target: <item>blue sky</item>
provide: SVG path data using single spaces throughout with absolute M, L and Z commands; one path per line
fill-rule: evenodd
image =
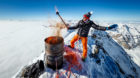
M 43 19 L 54 18 L 58 18 L 55 13 L 54 6 L 56 5 L 59 10 L 61 15 L 66 19 L 81 19 L 83 15 L 89 11 L 93 11 L 93 15 L 92 15 L 91 19 L 98 20 L 106 20 L 104 21 L 110 20 L 114 20 L 114 21 L 118 20 L 122 21 L 127 20 L 125 21 L 129 20 L 140 21 L 140 0 L 0 0 L 0 19 Z

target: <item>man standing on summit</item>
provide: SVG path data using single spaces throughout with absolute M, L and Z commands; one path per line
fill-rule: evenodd
M 78 29 L 78 33 L 74 36 L 70 43 L 72 44 L 68 46 L 72 48 L 74 48 L 75 45 L 74 45 L 76 41 L 81 40 L 82 41 L 83 49 L 82 59 L 84 62 L 87 56 L 87 43 L 88 37 L 87 39 L 89 31 L 91 27 L 95 28 L 95 29 L 104 31 L 107 30 L 114 28 L 117 26 L 116 24 L 109 27 L 104 27 L 97 25 L 92 21 L 90 20 L 90 16 L 93 14 L 90 12 L 86 13 L 88 14 L 84 14 L 83 19 L 79 21 L 77 25 L 72 27 L 68 27 L 68 29 Z

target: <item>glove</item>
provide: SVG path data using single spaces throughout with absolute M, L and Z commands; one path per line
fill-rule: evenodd
M 106 27 L 106 30 L 108 30 L 118 27 L 118 25 L 116 24 L 114 24 L 108 27 Z

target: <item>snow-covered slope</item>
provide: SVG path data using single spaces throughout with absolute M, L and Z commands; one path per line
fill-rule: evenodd
M 126 25 L 119 25 L 119 28 L 118 28 L 112 32 L 109 32 L 110 35 L 116 40 L 118 40 L 116 41 L 124 47 L 124 48 L 129 49 L 135 48 L 140 46 L 140 32 L 137 28 L 137 27 L 130 26 Z
M 82 65 L 82 69 L 79 71 L 75 70 L 75 68 L 71 68 L 71 73 L 70 75 L 68 70 L 67 72 L 69 65 L 68 61 L 64 60 L 63 68 L 58 71 L 60 73 L 64 73 L 59 77 L 65 78 L 70 76 L 70 78 L 75 78 L 73 77 L 82 78 L 127 78 L 125 77 L 132 78 L 130 77 L 139 78 L 140 72 L 140 60 L 139 38 L 134 38 L 137 36 L 135 35 L 140 35 L 139 32 L 140 27 L 138 25 L 140 24 L 134 23 L 130 23 L 126 24 L 120 23 L 118 29 L 107 31 L 107 32 L 95 30 L 91 29 L 88 39 L 88 55 L 85 63 L 81 61 L 80 57 L 78 60 L 81 65 Z M 46 37 L 50 36 L 54 33 L 52 28 L 50 28 L 43 26 L 45 24 L 47 27 L 46 23 L 42 22 L 34 21 L 36 22 L 30 21 L 0 21 L 0 25 L 1 29 L 0 38 L 0 60 L 1 62 L 0 66 L 1 68 L 0 73 L 0 77 L 3 78 L 8 78 L 10 77 L 16 73 L 15 78 L 17 75 L 25 65 L 30 65 L 35 62 L 39 59 L 43 60 L 44 58 L 44 44 L 43 42 Z M 63 31 L 62 29 L 62 35 L 65 41 L 65 44 L 70 44 L 70 41 L 75 34 L 76 34 L 77 30 L 68 31 L 64 29 Z M 57 72 L 49 68 L 46 68 L 44 73 L 39 77 L 42 78 L 53 78 L 57 76 Z M 77 44 L 76 48 L 78 48 L 82 51 L 82 45 L 80 40 L 79 42 L 75 43 Z M 105 26 L 110 25 L 112 24 L 110 23 L 102 23 L 101 25 L 99 21 L 99 25 Z M 130 48 L 127 49 L 123 44 L 126 44 L 121 40 L 125 40 L 127 44 Z M 100 53 L 94 54 L 97 45 Z M 77 52 L 75 53 L 80 56 L 82 54 Z M 72 20 L 67 22 L 72 22 L 69 24 L 74 24 Z M 93 34 L 96 34 L 97 38 L 93 37 Z M 125 35 L 130 35 L 130 37 L 126 38 L 128 37 Z M 37 58 L 34 58 L 39 55 L 41 55 Z M 119 40 L 123 42 L 121 42 L 117 41 Z M 117 35 L 120 34 L 122 35 Z M 34 59 L 33 61 L 31 60 Z
M 139 77 L 140 71 L 139 73 L 140 69 L 139 66 L 132 61 L 134 60 L 131 60 L 131 59 L 124 49 L 116 42 L 105 32 L 103 32 L 97 31 L 99 32 L 95 34 L 98 34 L 99 38 L 99 43 L 100 41 L 103 45 L 104 50 L 105 49 L 107 53 L 111 58 L 112 59 L 114 60 L 120 69 L 120 73 L 122 69 L 123 73 L 122 71 L 123 74 L 123 78 L 124 77 L 130 76 L 128 77 L 132 76 L 135 77 Z M 111 63 L 110 65 L 112 65 Z
M 140 66 L 140 59 L 139 61 L 140 57 L 140 52 L 139 54 L 140 50 L 140 25 L 139 27 L 140 23 L 136 22 L 134 25 L 134 23 L 122 24 L 124 23 L 119 24 L 119 26 L 116 30 L 108 31 L 106 32 L 108 32 L 111 37 L 112 35 L 112 37 L 116 42 L 122 46 L 127 53 L 128 54 L 130 54 L 128 55 L 132 57 L 131 58 L 134 62 Z
M 85 62 L 82 62 L 80 58 L 78 60 L 82 66 L 82 69 L 79 71 L 78 71 L 73 67 L 70 68 L 70 70 L 68 70 L 69 68 L 69 64 L 65 59 L 64 61 L 63 68 L 57 71 L 57 72 L 47 67 L 45 70 L 45 72 L 39 77 L 42 78 L 53 78 L 58 76 L 59 75 L 60 78 L 64 78 L 68 77 L 72 78 L 76 77 L 77 78 L 139 78 L 140 72 L 140 67 L 136 64 L 122 47 L 115 41 L 112 38 L 107 32 L 96 30 L 91 30 L 88 39 L 88 54 L 87 58 Z M 68 32 L 64 30 L 62 35 L 65 41 L 65 44 L 69 44 L 72 37 L 76 34 L 77 30 L 68 31 Z M 82 46 L 81 41 L 80 41 L 76 43 L 76 48 L 82 50 Z M 108 32 L 118 33 L 117 29 L 115 30 L 110 31 Z M 95 54 L 95 49 L 97 49 L 99 50 L 99 52 Z M 79 56 L 81 56 L 81 53 L 77 52 L 75 53 Z M 43 59 L 44 53 L 39 57 Z M 95 37 L 93 37 L 93 34 L 97 36 Z M 95 45 L 98 47 L 98 48 L 95 47 Z M 125 25 L 124 27 L 126 27 Z M 57 74 L 58 72 L 59 74 Z

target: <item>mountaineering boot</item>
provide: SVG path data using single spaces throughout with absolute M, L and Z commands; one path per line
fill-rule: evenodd
M 82 60 L 84 63 L 86 58 L 82 56 L 81 60 Z

